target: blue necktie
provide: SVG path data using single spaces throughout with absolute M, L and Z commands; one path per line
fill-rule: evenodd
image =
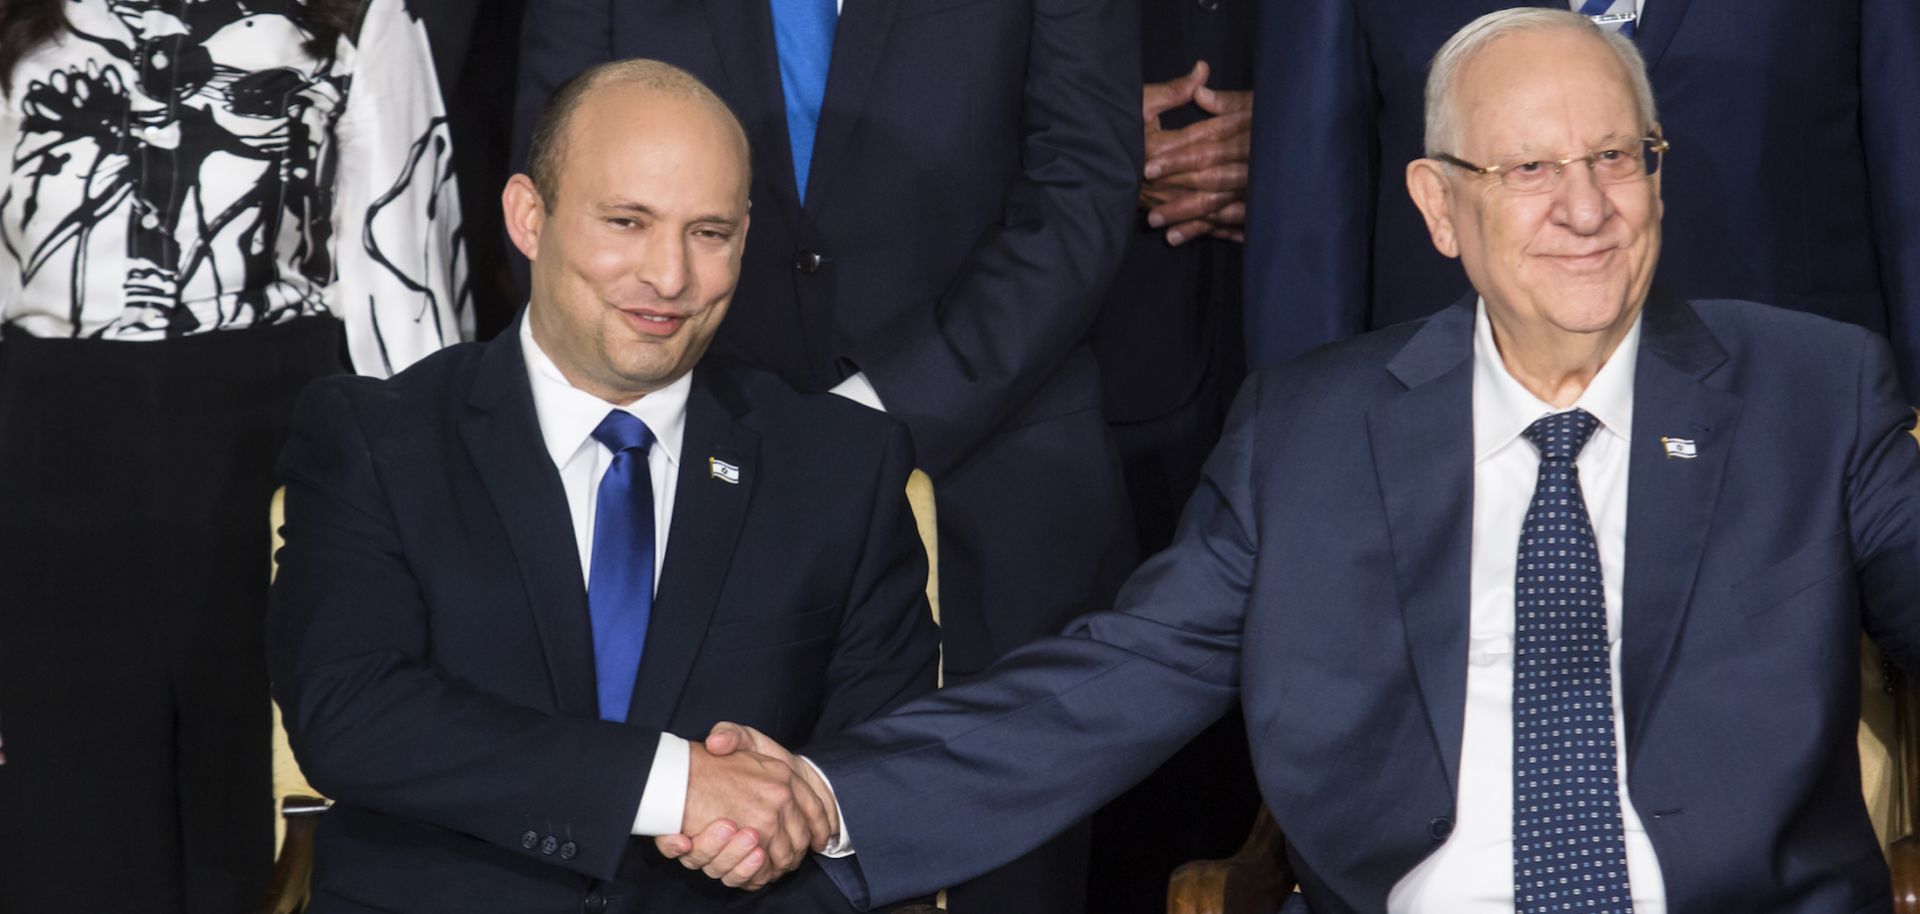
M 1626 37 L 1630 38 L 1634 37 L 1637 23 L 1636 8 L 1636 0 L 1574 0 L 1576 9 L 1581 14 L 1589 17 L 1618 16 L 1622 18 L 1601 23 L 1602 27 L 1616 30 Z
M 1574 460 L 1600 423 L 1583 409 L 1539 418 L 1524 433 L 1540 452 L 1539 476 L 1520 538 L 1515 586 L 1514 751 L 1514 869 L 1516 913 L 1581 912 L 1588 914 L 1632 914 L 1619 795 L 1606 607 L 1597 547 Z
M 646 638 L 652 603 L 655 554 L 655 522 L 648 459 L 654 436 L 641 420 L 624 411 L 614 410 L 597 426 L 591 436 L 613 452 L 613 459 L 598 487 L 588 593 L 595 657 L 600 719 L 622 723 L 626 718 Z
M 770 0 L 796 185 L 801 203 L 805 201 L 816 130 L 828 75 L 838 15 L 836 0 Z

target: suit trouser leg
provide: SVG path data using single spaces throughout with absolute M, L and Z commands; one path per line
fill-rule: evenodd
M 1116 456 L 1099 410 L 1086 410 L 1004 432 L 963 468 L 936 483 L 940 529 L 941 606 L 948 685 L 963 681 L 1015 647 L 1058 631 L 1070 620 L 1089 611 L 1111 608 L 1113 596 L 1133 561 L 1132 534 Z M 1084 910 L 1089 834 L 1084 821 L 1011 864 L 948 890 L 949 908 L 956 914 L 1073 914 Z
M 1256 816 L 1261 802 L 1252 768 L 1244 722 L 1236 710 L 1208 728 L 1140 783 L 1094 815 L 1088 893 L 1089 909 L 1104 914 L 1151 914 L 1165 910 L 1165 894 L 1172 871 L 1187 860 L 1225 858 L 1238 850 Z M 1141 551 L 1145 556 L 1170 544 L 1178 517 L 1198 483 L 1204 463 L 1217 440 L 1239 376 L 1231 369 L 1211 372 L 1195 396 L 1168 416 L 1111 426 L 1123 463 Z
M 267 603 L 267 557 L 271 548 L 267 525 L 258 521 L 272 499 L 271 458 L 237 441 L 233 452 L 246 455 L 216 491 L 203 493 L 214 520 L 203 534 L 210 547 L 180 565 L 193 571 L 177 578 L 174 605 L 194 608 L 193 618 L 184 621 L 169 673 L 177 700 L 175 724 L 183 870 L 190 912 L 249 911 L 265 895 L 260 873 L 271 866 L 273 816 L 270 746 L 271 720 L 262 626 Z M 258 429 L 271 424 L 262 416 Z
M 94 379 L 67 373 L 60 361 L 11 341 L 0 343 L 0 535 L 0 725 L 9 758 L 0 775 L 0 908 L 8 914 L 55 914 L 84 911 L 183 912 L 174 782 L 172 712 L 164 617 L 148 590 L 158 569 L 145 560 L 151 532 L 135 514 L 145 481 L 136 453 L 126 450 L 127 419 L 110 392 L 94 389 Z

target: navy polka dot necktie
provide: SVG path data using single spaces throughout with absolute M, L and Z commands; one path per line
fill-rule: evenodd
M 1521 533 L 1515 585 L 1514 760 L 1514 867 L 1516 914 L 1579 912 L 1632 914 L 1619 796 L 1606 608 L 1596 542 L 1574 461 L 1599 424 L 1593 415 L 1578 409 L 1541 418 L 1523 433 L 1541 453 L 1538 481 Z

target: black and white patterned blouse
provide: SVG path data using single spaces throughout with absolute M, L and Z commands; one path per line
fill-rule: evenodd
M 424 32 L 399 0 L 371 0 L 357 42 L 343 36 L 334 55 L 317 61 L 302 50 L 304 9 L 299 0 L 73 0 L 65 5 L 71 30 L 21 59 L 0 113 L 0 153 L 6 156 L 0 199 L 0 320 L 31 335 L 146 341 L 332 313 L 345 321 L 352 360 L 362 374 L 387 375 L 471 333 L 459 215 L 445 117 Z

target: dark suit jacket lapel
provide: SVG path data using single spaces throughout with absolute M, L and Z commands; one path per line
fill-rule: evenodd
M 1449 785 L 1457 785 L 1464 712 L 1470 593 L 1470 553 L 1472 510 L 1472 368 L 1473 298 L 1429 318 L 1387 367 L 1409 390 L 1371 409 L 1368 415 L 1372 451 L 1385 505 L 1409 656 Z
M 1671 43 L 1686 13 L 1690 0 L 1646 0 L 1644 12 L 1636 24 L 1635 40 L 1640 48 L 1649 72 L 1654 71 Z
M 845 0 L 840 16 L 810 167 L 807 209 L 816 211 L 830 194 L 847 163 L 846 149 L 860 117 L 871 81 L 884 47 L 899 0 Z
M 758 473 L 758 435 L 739 421 L 748 410 L 738 392 L 723 373 L 697 369 L 689 401 L 667 552 L 652 611 L 646 645 L 633 696 L 628 723 L 650 729 L 667 729 L 722 590 Z M 715 459 L 737 467 L 737 482 L 728 482 L 714 474 Z
M 518 320 L 491 342 L 482 358 L 459 433 L 497 511 L 516 558 L 520 576 L 536 621 L 558 711 L 563 715 L 597 717 L 598 708 L 590 621 L 571 518 L 557 471 L 543 443 L 519 342 Z
M 1708 383 L 1714 371 L 1728 355 L 1687 302 L 1655 295 L 1646 306 L 1634 388 L 1623 599 L 1621 684 L 1628 748 L 1634 749 L 1665 676 L 1677 636 L 1687 613 L 1702 552 L 1707 541 L 1741 403 L 1738 396 Z M 1697 456 L 1689 459 L 1667 457 L 1662 437 L 1693 439 Z

